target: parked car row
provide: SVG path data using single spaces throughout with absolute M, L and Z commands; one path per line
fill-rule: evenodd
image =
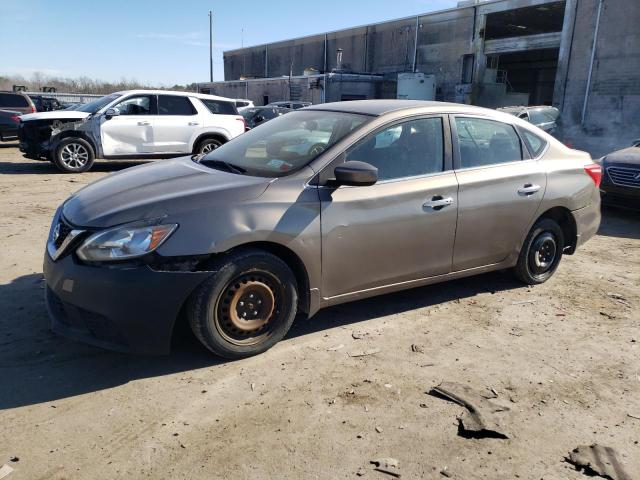
M 600 168 L 587 153 L 573 150 L 529 123 L 507 114 L 481 108 L 436 102 L 369 100 L 318 105 L 280 116 L 201 156 L 189 156 L 130 168 L 90 184 L 66 200 L 56 212 L 47 243 L 44 266 L 46 300 L 54 332 L 106 348 L 147 353 L 168 353 L 177 317 L 183 312 L 198 339 L 212 352 L 225 358 L 239 358 L 264 352 L 284 337 L 297 315 L 310 317 L 324 307 L 381 294 L 510 267 L 524 284 L 542 284 L 554 274 L 564 254 L 571 254 L 598 231 L 600 220 Z M 137 111 L 167 108 L 161 93 L 128 93 L 106 102 L 94 113 L 100 128 Z M 209 99 L 186 94 L 193 108 Z

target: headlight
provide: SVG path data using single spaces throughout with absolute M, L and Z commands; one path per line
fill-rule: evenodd
M 77 250 L 78 257 L 85 261 L 106 261 L 136 258 L 150 253 L 160 246 L 177 228 L 178 224 L 161 224 L 163 225 L 133 226 L 123 226 L 96 233 L 87 238 Z

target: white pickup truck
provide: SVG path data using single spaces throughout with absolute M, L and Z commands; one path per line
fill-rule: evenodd
M 113 93 L 73 110 L 52 111 L 23 115 L 19 127 L 20 150 L 29 158 L 51 160 L 61 171 L 77 173 L 89 170 L 96 158 L 109 159 L 146 159 L 174 157 L 189 154 L 200 154 L 209 152 L 245 131 L 245 121 L 238 113 L 233 99 L 195 93 L 157 90 L 133 90 Z

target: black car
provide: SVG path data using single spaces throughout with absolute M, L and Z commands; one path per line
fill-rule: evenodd
M 52 111 L 64 109 L 67 107 L 61 103 L 55 98 L 51 97 L 47 97 L 39 95 L 29 95 L 34 104 L 36 108 L 37 112 Z
M 291 109 L 298 109 L 310 106 L 313 104 L 311 102 L 299 101 L 277 101 L 275 102 L 271 102 L 266 106 L 273 107 L 279 107 Z
M 21 113 L 17 111 L 4 110 L 0 110 L 0 141 L 5 141 L 16 140 L 18 137 L 18 128 L 20 121 L 19 117 Z
M 264 107 L 247 108 L 239 113 L 244 117 L 248 128 L 253 128 L 267 121 L 292 111 L 288 108 L 270 106 L 266 106 Z
M 616 151 L 605 156 L 600 161 L 603 172 L 600 188 L 602 201 L 605 204 L 628 208 L 640 209 L 640 141 L 636 141 L 632 147 Z

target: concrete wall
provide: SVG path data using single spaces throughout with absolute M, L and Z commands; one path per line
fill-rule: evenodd
M 594 37 L 599 0 L 571 0 L 566 7 L 573 9 L 573 31 L 561 48 L 561 56 L 566 60 L 556 80 L 556 92 L 553 102 L 563 111 L 563 121 L 575 146 L 600 154 L 612 149 L 628 146 L 630 141 L 640 137 L 640 2 L 636 0 L 604 0 L 601 13 L 598 37 L 595 47 L 595 55 L 584 123 L 581 122 Z M 570 30 L 572 25 L 566 25 L 564 30 Z

